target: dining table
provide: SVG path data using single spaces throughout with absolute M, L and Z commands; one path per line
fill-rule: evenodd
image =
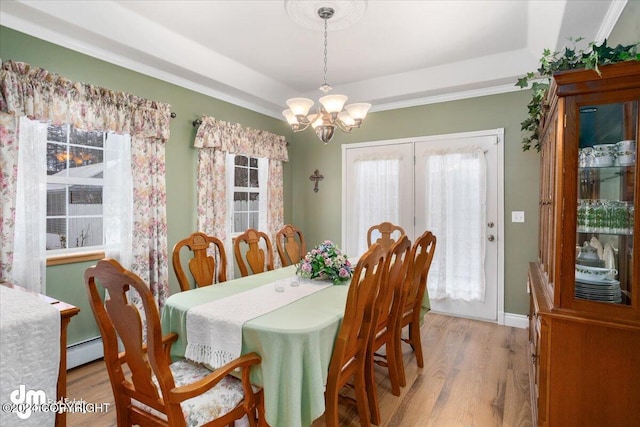
M 171 348 L 172 358 L 177 359 L 193 354 L 194 340 L 202 341 L 219 334 L 216 328 L 225 324 L 225 316 L 233 317 L 245 308 L 248 313 L 257 313 L 256 317 L 249 318 L 238 327 L 237 348 L 235 356 L 255 351 L 263 360 L 251 369 L 251 383 L 263 389 L 266 422 L 273 427 L 308 427 L 325 412 L 324 392 L 334 343 L 343 318 L 349 285 L 349 280 L 333 286 L 330 281 L 303 279 L 296 277 L 296 265 L 264 272 L 174 294 L 166 300 L 161 317 L 163 333 L 177 332 L 178 338 Z M 219 323 L 204 322 L 199 324 L 203 313 Z M 428 311 L 429 301 L 426 295 L 422 308 Z M 273 305 L 280 297 L 285 302 Z

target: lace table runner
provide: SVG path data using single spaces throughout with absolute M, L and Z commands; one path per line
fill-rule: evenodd
M 206 364 L 215 369 L 233 360 L 241 355 L 242 339 L 242 327 L 245 322 L 275 310 L 298 300 L 332 285 L 329 281 L 318 281 L 295 277 L 290 277 L 265 284 L 256 288 L 194 307 L 187 311 L 186 319 L 187 341 L 185 357 L 194 361 Z M 290 286 L 293 280 L 298 280 L 299 286 Z M 280 292 L 276 291 L 276 287 L 280 287 L 285 290 Z
M 12 402 L 10 396 L 16 399 L 12 403 L 43 403 L 38 400 L 41 396 L 38 392 L 44 392 L 45 399 L 55 400 L 60 357 L 60 314 L 58 310 L 29 292 L 0 286 L 0 401 L 3 405 Z M 53 426 L 55 421 L 55 412 L 33 411 L 30 405 L 26 405 L 21 409 L 20 419 L 15 411 L 0 411 L 0 426 L 42 426 L 46 425 Z

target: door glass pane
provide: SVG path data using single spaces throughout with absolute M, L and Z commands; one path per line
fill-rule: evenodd
M 637 102 L 589 105 L 581 106 L 579 116 L 580 123 L 578 169 L 578 186 L 575 275 L 575 298 L 611 304 L 631 304 L 631 294 L 639 289 L 633 289 L 632 267 L 634 203 L 637 196 L 634 191 L 635 165 L 637 154 L 635 127 L 638 105 Z

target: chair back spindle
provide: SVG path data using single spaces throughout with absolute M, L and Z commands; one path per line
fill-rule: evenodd
M 287 266 L 296 264 L 306 255 L 306 246 L 303 234 L 301 230 L 291 224 L 287 224 L 280 230 L 276 234 L 276 244 L 278 253 L 281 260 L 282 266 Z
M 216 283 L 226 282 L 227 278 L 226 270 L 227 266 L 227 258 L 223 242 L 219 239 L 201 232 L 197 232 L 178 242 L 174 247 L 172 253 L 172 263 L 182 292 L 188 290 L 192 287 L 183 268 L 183 264 L 181 258 L 181 252 L 184 247 L 190 250 L 193 255 L 188 262 L 188 267 L 194 282 L 195 287 L 207 286 Z
M 236 261 L 242 277 L 248 276 L 250 274 L 255 274 L 274 269 L 274 256 L 271 241 L 266 233 L 251 228 L 235 238 L 234 243 L 234 253 Z M 249 246 L 248 248 L 243 255 L 241 247 L 243 245 Z M 266 251 L 260 247 L 261 242 L 266 249 Z
M 390 222 L 383 222 L 381 223 L 370 227 L 367 233 L 367 243 L 369 247 L 376 242 L 380 243 L 384 248 L 389 249 L 393 243 L 394 243 L 402 236 L 406 234 L 403 228 Z

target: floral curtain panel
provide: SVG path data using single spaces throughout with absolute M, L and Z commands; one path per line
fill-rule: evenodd
M 50 121 L 54 124 L 69 123 L 80 129 L 107 131 L 131 135 L 134 207 L 133 232 L 135 244 L 132 249 L 133 264 L 129 268 L 149 284 L 160 309 L 169 294 L 168 281 L 168 257 L 166 227 L 165 145 L 169 138 L 170 128 L 170 105 L 144 99 L 122 92 L 117 92 L 80 82 L 73 82 L 64 77 L 21 62 L 5 61 L 0 70 L 0 132 L 2 157 L 0 161 L 0 189 L 3 201 L 0 213 L 0 238 L 3 246 L 0 252 L 0 272 L 2 279 L 11 280 L 11 274 L 15 213 L 18 140 L 17 118 L 24 116 L 41 121 Z
M 198 189 L 198 213 L 197 226 L 200 231 L 217 237 L 224 242 L 228 253 L 231 246 L 231 238 L 227 232 L 227 182 L 225 167 L 225 155 L 229 153 L 269 159 L 268 211 L 267 215 L 268 233 L 273 241 L 275 234 L 284 224 L 283 191 L 283 174 L 282 161 L 288 161 L 288 154 L 285 137 L 265 131 L 246 128 L 239 124 L 221 121 L 211 117 L 203 116 L 196 135 L 194 146 L 199 149 L 197 181 Z M 274 260 L 279 261 L 279 257 L 274 252 Z

